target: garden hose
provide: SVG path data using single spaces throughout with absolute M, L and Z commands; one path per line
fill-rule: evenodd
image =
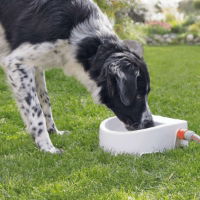
M 196 141 L 194 142 L 200 143 L 200 136 L 198 135 L 193 131 L 185 129 L 179 129 L 177 132 L 177 138 L 183 140 L 192 141 Z

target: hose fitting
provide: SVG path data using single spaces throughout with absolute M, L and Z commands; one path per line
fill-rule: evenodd
M 197 141 L 195 142 L 200 143 L 200 136 L 198 135 L 193 131 L 188 130 L 184 129 L 179 129 L 177 132 L 177 138 L 181 140 L 193 141 Z

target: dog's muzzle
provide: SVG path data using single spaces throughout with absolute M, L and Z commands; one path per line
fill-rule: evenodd
M 148 121 L 150 120 L 146 120 L 141 123 L 135 123 L 131 125 L 125 125 L 127 130 L 131 131 L 144 129 L 154 127 L 154 123 L 153 120 Z

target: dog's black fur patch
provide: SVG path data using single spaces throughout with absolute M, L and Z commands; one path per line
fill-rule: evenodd
M 0 7 L 0 21 L 4 27 L 6 31 L 6 36 L 13 50 L 21 44 L 25 42 L 29 42 L 33 44 L 40 43 L 48 41 L 54 41 L 58 39 L 68 39 L 72 30 L 76 25 L 81 23 L 88 19 L 93 13 L 97 12 L 96 7 L 92 4 L 84 3 L 84 1 L 76 0 L 13 0 L 1 0 Z

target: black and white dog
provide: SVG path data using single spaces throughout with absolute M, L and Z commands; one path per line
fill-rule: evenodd
M 104 104 L 115 113 L 120 120 L 124 122 L 128 129 L 139 129 L 149 127 L 153 125 L 152 117 L 148 107 L 147 96 L 150 90 L 150 84 L 148 70 L 143 60 L 134 48 L 134 42 L 121 41 L 114 32 L 111 24 L 107 18 L 92 0 L 0 0 L 0 64 L 4 69 L 12 88 L 23 119 L 27 127 L 28 131 L 33 137 L 38 147 L 45 152 L 58 153 L 61 151 L 54 147 L 49 137 L 49 133 L 56 133 L 61 135 L 66 132 L 58 131 L 53 120 L 50 104 L 45 83 L 44 70 L 54 66 L 62 67 L 67 75 L 74 76 L 91 92 L 94 99 Z

